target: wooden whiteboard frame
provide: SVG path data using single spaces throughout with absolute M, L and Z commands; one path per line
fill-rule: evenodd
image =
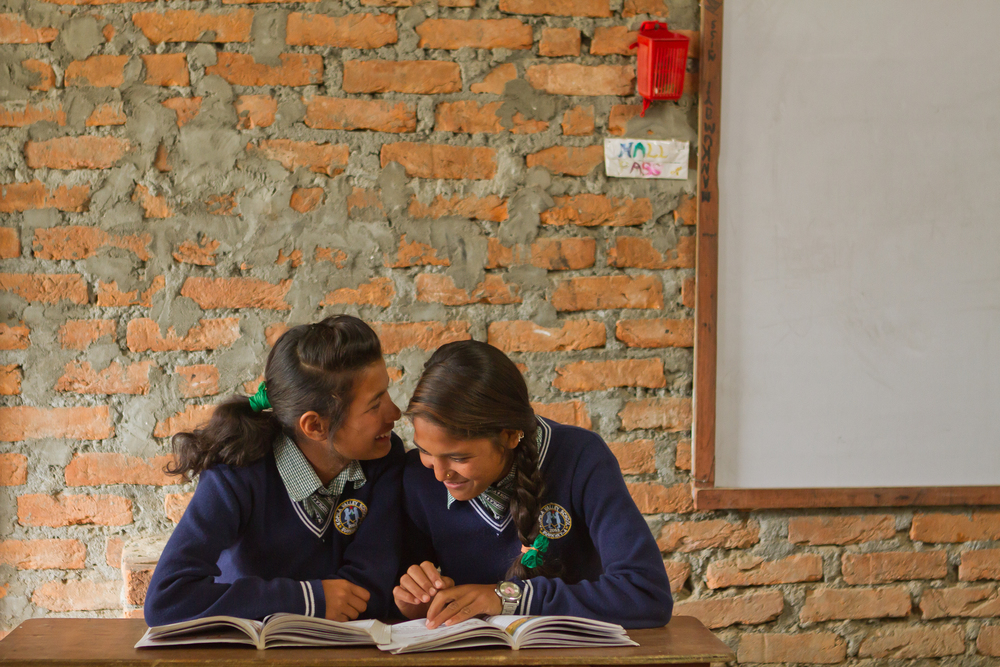
M 730 509 L 818 508 L 960 505 L 1000 505 L 1000 486 L 988 486 L 752 489 L 738 488 L 720 488 L 715 486 L 715 447 L 717 359 L 718 224 L 719 206 L 718 160 L 720 144 L 720 126 L 724 0 L 701 0 L 701 41 L 699 99 L 699 139 L 697 183 L 697 220 L 694 403 L 694 434 L 692 480 L 695 508 L 701 510 Z

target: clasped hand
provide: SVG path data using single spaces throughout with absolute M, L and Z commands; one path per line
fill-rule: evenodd
M 494 585 L 478 585 L 472 584 L 456 586 L 451 578 L 441 575 L 433 563 L 426 561 L 418 565 L 411 565 L 392 592 L 397 606 L 406 617 L 412 619 L 426 617 L 428 630 L 444 625 L 452 625 L 481 614 L 496 615 L 502 612 L 502 603 L 496 594 Z
M 326 603 L 325 618 L 332 620 L 344 622 L 357 619 L 359 615 L 365 611 L 371 594 L 364 588 L 343 579 L 322 580 L 322 584 Z

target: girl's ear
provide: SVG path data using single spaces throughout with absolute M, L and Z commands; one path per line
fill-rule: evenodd
M 518 430 L 506 429 L 501 432 L 501 442 L 505 449 L 513 450 L 519 445 L 523 436 L 523 432 Z
M 311 440 L 322 441 L 328 440 L 329 426 L 328 420 L 322 417 L 316 411 L 309 411 L 302 414 L 298 421 L 298 427 L 305 437 Z

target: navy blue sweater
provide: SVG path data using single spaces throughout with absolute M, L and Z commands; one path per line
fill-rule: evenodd
M 562 578 L 533 578 L 519 583 L 524 591 L 517 614 L 573 615 L 617 623 L 632 628 L 663 626 L 670 620 L 673 603 L 662 557 L 648 527 L 627 490 L 617 461 L 601 438 L 591 431 L 539 419 L 539 451 L 546 490 L 542 503 L 542 532 L 551 539 L 546 559 L 558 559 L 564 568 Z M 447 508 L 447 490 L 420 461 L 417 450 L 408 452 L 403 481 L 406 513 L 403 566 L 429 559 L 458 584 L 493 584 L 504 579 L 508 568 L 522 549 L 509 512 L 498 521 L 476 501 L 457 501 Z
M 395 610 L 391 594 L 398 568 L 401 524 L 400 497 L 404 457 L 402 441 L 393 433 L 390 453 L 381 459 L 361 462 L 367 482 L 357 490 L 348 482 L 324 528 L 314 525 L 290 498 L 271 453 L 247 467 L 217 465 L 201 473 L 195 494 L 162 553 L 145 598 L 144 613 L 148 625 L 161 625 L 204 616 L 223 615 L 260 619 L 272 613 L 285 612 L 324 617 L 326 606 L 321 579 L 345 579 L 368 590 L 371 596 L 362 618 L 381 618 Z M 355 520 L 364 513 L 359 526 Z

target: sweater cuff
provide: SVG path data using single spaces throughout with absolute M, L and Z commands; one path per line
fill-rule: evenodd
M 520 586 L 522 593 L 520 603 L 513 613 L 520 615 L 532 615 L 531 609 L 534 596 L 533 586 L 530 580 L 521 580 L 516 578 L 511 580 Z M 539 613 L 536 610 L 535 614 Z
M 323 618 L 325 615 L 325 596 L 321 580 L 300 581 L 304 600 L 304 608 L 303 615 Z

